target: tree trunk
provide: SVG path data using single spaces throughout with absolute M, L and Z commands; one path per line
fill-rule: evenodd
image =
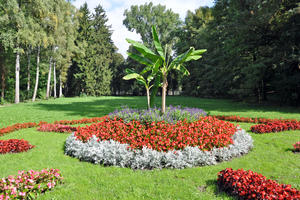
M 63 95 L 62 90 L 62 84 L 61 75 L 59 78 L 60 83 L 59 88 L 60 88 L 59 91 L 59 97 L 60 99 Z
M 31 79 L 30 74 L 30 68 L 31 60 L 30 59 L 31 51 L 29 47 L 27 57 L 28 57 L 27 60 L 28 58 L 27 62 L 28 66 L 27 67 L 27 93 L 29 96 L 30 86 L 30 77 Z
M 20 57 L 19 52 L 17 49 L 16 58 L 16 63 L 15 68 L 16 66 L 15 73 L 15 79 L 16 77 L 15 84 L 15 103 L 18 104 L 19 102 L 19 81 L 20 65 Z
M 32 100 L 34 102 L 36 98 L 38 86 L 39 78 L 39 71 L 40 55 L 40 46 L 38 46 L 37 53 L 37 60 L 36 75 L 36 80 L 35 85 L 34 92 Z
M 50 87 L 51 79 L 52 65 L 52 56 L 50 57 L 49 66 L 49 71 L 48 75 L 47 88 L 46 95 L 46 99 L 49 99 L 50 93 Z
M 5 86 L 6 88 L 5 81 L 5 71 L 4 66 L 2 66 L 1 81 L 1 99 L 4 99 L 5 95 Z
M 149 111 L 151 107 L 150 106 L 150 92 L 149 88 L 146 88 L 147 100 L 148 109 Z
M 53 85 L 54 89 L 53 87 L 54 91 L 54 98 L 58 97 L 57 96 L 56 92 L 57 94 L 56 87 L 56 64 L 54 61 L 53 66 L 53 72 L 54 86 Z
M 167 80 L 167 76 L 164 74 L 163 73 L 163 78 L 162 93 L 162 114 L 166 113 L 165 112 L 166 106 L 166 93 L 168 84 Z

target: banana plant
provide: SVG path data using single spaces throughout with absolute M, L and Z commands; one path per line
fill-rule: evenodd
M 170 71 L 175 70 L 179 71 L 184 75 L 188 75 L 190 74 L 183 64 L 189 61 L 201 59 L 201 54 L 206 53 L 206 49 L 195 50 L 194 47 L 190 47 L 185 53 L 181 54 L 174 58 L 173 59 L 168 50 L 167 44 L 164 49 L 163 49 L 156 30 L 155 26 L 152 26 L 152 32 L 153 40 L 156 51 L 155 53 L 149 49 L 144 45 L 136 41 L 130 40 L 131 39 L 126 39 L 128 43 L 130 43 L 134 48 L 140 52 L 140 55 L 131 53 L 128 52 L 128 55 L 133 59 L 147 66 L 143 71 L 147 72 L 158 66 L 158 71 L 153 76 L 155 80 L 154 83 L 151 95 L 151 100 L 156 95 L 158 87 L 161 86 L 162 88 L 162 113 L 165 114 L 166 102 L 166 96 L 167 88 L 168 84 L 167 77 Z M 160 82 L 162 78 L 162 83 Z
M 146 77 L 143 76 L 148 72 L 150 68 L 145 68 L 140 74 L 131 69 L 125 69 L 125 72 L 128 74 L 124 76 L 123 79 L 126 80 L 136 79 L 137 81 L 145 86 L 147 97 L 147 105 L 148 109 L 150 109 L 154 102 L 154 101 L 153 97 L 151 101 L 150 96 L 150 89 L 156 84 L 158 84 L 159 87 L 159 83 L 152 81 L 156 75 L 158 71 L 159 63 L 155 63 L 153 67 L 151 67 L 151 74 L 150 74 Z M 156 80 L 158 80 L 157 77 Z M 152 82 L 153 84 L 150 83 Z

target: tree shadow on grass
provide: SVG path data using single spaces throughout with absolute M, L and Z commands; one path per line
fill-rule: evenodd
M 98 117 L 106 115 L 113 111 L 122 107 L 123 106 L 130 105 L 130 107 L 136 107 L 145 108 L 145 104 L 142 99 L 141 97 L 137 97 L 129 98 L 125 97 L 123 98 L 119 97 L 121 98 L 110 98 L 112 99 L 106 98 L 101 98 L 90 101 L 88 101 L 84 99 L 81 101 L 71 102 L 69 103 L 57 104 L 39 103 L 34 106 L 37 106 L 39 110 L 40 109 L 51 111 L 59 111 L 67 113 L 69 115 L 75 116 L 92 117 Z
M 223 199 L 226 197 L 228 198 L 228 197 L 233 200 L 235 200 L 239 199 L 233 196 L 231 196 L 223 191 L 219 190 L 218 186 L 217 185 L 217 181 L 215 180 L 207 180 L 206 183 L 207 186 L 213 188 L 214 190 L 214 192 L 215 196 Z
M 51 111 L 60 111 L 65 112 L 69 115 L 73 115 L 88 117 L 97 117 L 109 114 L 109 113 L 126 105 L 131 108 L 142 108 L 146 109 L 146 97 L 142 96 L 138 97 L 110 97 L 88 98 L 87 99 L 83 98 L 82 99 L 78 98 L 73 103 L 70 99 L 70 103 L 59 103 L 51 104 L 46 102 L 42 102 L 34 105 L 41 109 Z M 230 100 L 209 99 L 205 99 L 192 97 L 177 97 L 171 96 L 167 98 L 167 104 L 175 106 L 180 105 L 183 107 L 196 107 L 201 108 L 208 112 L 220 112 L 226 114 L 228 111 L 229 115 L 235 112 L 239 113 L 242 112 L 260 112 L 262 113 L 270 111 L 275 112 L 273 111 L 284 113 L 300 113 L 300 109 L 290 108 L 284 108 L 269 106 L 252 105 L 243 103 L 234 102 Z M 155 101 L 155 105 L 160 108 L 160 99 L 158 96 Z

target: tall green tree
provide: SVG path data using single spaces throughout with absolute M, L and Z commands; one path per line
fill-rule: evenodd
M 151 27 L 154 25 L 156 26 L 160 35 L 160 40 L 163 45 L 168 44 L 170 45 L 176 43 L 176 32 L 182 23 L 179 17 L 179 14 L 175 13 L 170 9 L 166 9 L 166 6 L 160 5 L 162 4 L 155 5 L 151 2 L 140 6 L 136 5 L 131 6 L 129 10 L 126 9 L 124 13 L 125 18 L 122 23 L 126 26 L 129 31 L 134 31 L 140 35 L 143 42 L 148 48 L 154 49 L 152 38 L 152 31 Z
M 108 19 L 104 10 L 100 5 L 95 8 L 95 12 L 91 15 L 86 3 L 79 9 L 80 13 L 78 35 L 76 41 L 76 43 L 81 51 L 74 60 L 70 72 L 74 73 L 74 77 L 68 76 L 73 80 L 70 87 L 75 87 L 72 91 L 78 91 L 74 94 L 82 93 L 95 96 L 108 95 L 111 93 L 110 87 L 112 76 L 112 72 L 110 68 L 113 54 L 116 50 L 111 39 L 111 33 L 110 28 L 107 24 Z
M 2 15 L 0 20 L 1 26 L 5 29 L 1 31 L 0 35 L 2 45 L 6 48 L 12 48 L 15 54 L 15 103 L 19 103 L 20 99 L 20 54 L 23 52 L 22 45 L 23 40 L 26 36 L 24 32 L 27 26 L 23 10 L 21 9 L 23 8 L 22 1 L 10 0 L 5 0 L 0 3 L 0 7 L 1 13 Z

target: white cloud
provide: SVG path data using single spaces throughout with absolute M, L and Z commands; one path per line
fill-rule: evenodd
M 125 39 L 130 38 L 136 40 L 140 40 L 140 35 L 134 32 L 130 32 L 123 24 L 123 20 L 124 18 L 123 14 L 126 9 L 130 9 L 131 5 L 141 5 L 151 1 L 147 0 L 103 0 L 99 2 L 98 0 L 76 0 L 73 4 L 78 8 L 86 2 L 87 2 L 88 6 L 91 11 L 99 4 L 104 8 L 108 17 L 108 24 L 112 26 L 112 32 L 113 30 L 112 38 L 120 53 L 125 57 L 127 57 L 126 52 L 129 46 Z M 174 12 L 179 14 L 181 19 L 184 19 L 187 11 L 189 10 L 193 11 L 201 6 L 213 6 L 213 0 L 201 0 L 203 1 L 195 0 L 152 0 L 154 5 L 160 4 L 162 5 L 166 5 L 167 9 L 171 8 Z

